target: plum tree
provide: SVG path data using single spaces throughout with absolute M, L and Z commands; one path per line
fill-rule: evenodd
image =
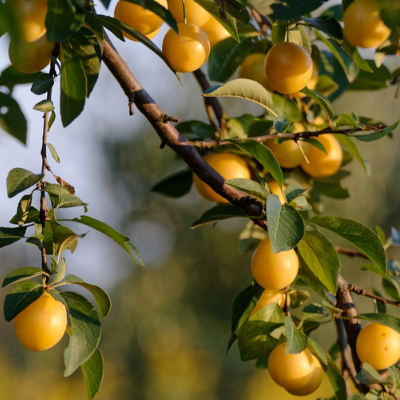
M 57 149 L 46 140 L 50 128 L 59 115 L 64 128 L 77 120 L 97 81 L 102 62 L 119 84 L 128 101 L 130 115 L 135 107 L 145 116 L 161 140 L 161 148 L 168 146 L 188 168 L 167 177 L 154 186 L 154 191 L 174 198 L 188 194 L 193 182 L 201 196 L 216 203 L 192 224 L 193 228 L 238 217 L 249 222 L 239 237 L 241 251 L 254 254 L 248 266 L 248 276 L 255 278 L 233 299 L 229 347 L 237 343 L 242 361 L 255 360 L 257 367 L 268 368 L 272 378 L 289 392 L 301 396 L 316 391 L 324 369 L 339 400 L 351 399 L 349 379 L 367 399 L 394 398 L 399 385 L 397 366 L 400 328 L 400 320 L 382 307 L 399 304 L 400 275 L 394 261 L 387 262 L 386 250 L 393 245 L 400 245 L 400 234 L 395 228 L 387 239 L 381 228 L 374 230 L 343 215 L 324 215 L 323 196 L 340 199 L 350 196 L 341 181 L 350 173 L 339 168 L 355 159 L 370 172 L 356 144 L 391 137 L 399 122 L 384 123 L 352 112 L 335 112 L 333 101 L 348 90 L 366 92 L 399 84 L 399 68 L 390 70 L 382 60 L 399 52 L 400 10 L 392 2 L 367 0 L 344 1 L 323 11 L 318 8 L 322 2 L 297 0 L 264 2 L 246 1 L 187 0 L 185 9 L 179 1 L 119 0 L 112 16 L 98 14 L 90 1 L 0 0 L 0 33 L 10 36 L 9 58 L 12 65 L 0 74 L 0 128 L 25 144 L 27 135 L 26 119 L 12 92 L 15 85 L 32 83 L 32 93 L 47 96 L 32 107 L 44 114 L 40 151 L 41 169 L 34 172 L 21 168 L 11 168 L 7 178 L 7 197 L 18 196 L 17 211 L 7 227 L 0 228 L 0 248 L 24 239 L 39 250 L 41 267 L 19 267 L 4 278 L 3 287 L 13 286 L 3 300 L 5 321 L 15 320 L 16 334 L 25 347 L 40 351 L 55 344 L 62 337 L 69 319 L 70 344 L 65 353 L 65 377 L 82 367 L 90 400 L 100 389 L 104 367 L 100 349 L 101 321 L 110 311 L 111 301 L 103 289 L 68 273 L 63 251 L 73 251 L 84 235 L 77 235 L 70 227 L 74 222 L 99 231 L 117 243 L 137 266 L 145 266 L 141 254 L 125 235 L 86 214 L 87 204 L 76 195 L 74 187 L 58 175 L 47 154 L 47 148 L 58 163 Z M 179 122 L 156 104 L 115 49 L 105 29 L 117 37 L 137 40 L 161 59 L 172 76 L 191 72 L 201 87 L 205 105 L 204 119 Z M 338 253 L 367 260 L 361 269 L 381 279 L 383 295 L 375 289 L 371 292 L 346 281 Z M 310 334 L 329 322 L 337 333 L 337 344 L 325 349 Z M 220 97 L 255 103 L 260 109 L 231 117 L 230 102 L 223 107 Z M 359 315 L 352 293 L 373 299 L 380 309 Z M 78 292 L 57 290 L 73 283 L 90 291 L 98 308 Z M 151 40 L 164 22 L 170 27 L 163 40 L 162 52 Z M 84 206 L 85 213 L 70 219 L 58 218 L 60 210 Z M 52 86 L 59 80 L 62 98 L 56 113 L 52 98 Z M 367 59 L 354 46 L 378 47 L 375 59 Z M 339 246 L 323 230 L 330 231 L 350 243 L 350 249 Z M 361 331 L 360 318 L 372 322 Z M 315 302 L 306 304 L 311 291 L 315 292 Z M 390 368 L 390 375 L 380 376 L 378 370 Z M 231 79 L 240 66 L 239 79 Z M 207 73 L 199 68 L 208 61 Z M 110 0 L 100 0 L 108 10 Z M 50 63 L 49 72 L 39 72 Z M 57 316 L 54 329 L 51 314 Z M 342 371 L 335 365 L 341 359 Z M 290 311 L 302 306 L 300 313 Z M 344 31 L 340 20 L 343 13 Z

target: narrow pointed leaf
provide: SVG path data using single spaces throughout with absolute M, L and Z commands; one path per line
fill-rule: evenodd
M 293 324 L 292 318 L 286 315 L 284 323 L 286 331 L 287 343 L 285 349 L 285 354 L 297 354 L 301 352 L 307 348 L 308 341 L 307 336 L 297 330 L 297 329 Z
M 163 179 L 163 180 L 154 185 L 151 190 L 157 193 L 162 194 L 166 196 L 174 198 L 178 198 L 183 196 L 189 192 L 192 185 L 193 178 L 193 174 L 191 170 L 183 170 L 185 171 L 180 171 Z
M 49 275 L 42 270 L 42 269 L 34 267 L 24 267 L 13 271 L 5 277 L 2 286 L 3 287 L 9 286 L 11 284 L 30 279 L 36 277 L 36 276 L 47 275 Z
M 323 235 L 317 230 L 306 231 L 303 239 L 300 242 L 297 247 L 301 256 L 309 268 L 315 275 L 319 281 L 323 284 L 325 288 L 335 295 L 337 290 L 339 276 L 341 267 L 338 255 L 332 243 Z
M 48 147 L 54 160 L 58 163 L 60 163 L 60 159 L 58 155 L 57 151 L 53 145 L 49 143 L 47 143 L 47 147 Z
M 9 198 L 11 198 L 23 191 L 36 184 L 44 176 L 41 174 L 35 174 L 28 170 L 20 168 L 13 168 L 9 173 L 7 177 L 7 194 Z
M 282 189 L 283 183 L 283 174 L 279 164 L 275 157 L 268 147 L 256 141 L 252 140 L 242 140 L 238 141 L 236 140 L 231 142 L 241 149 L 246 151 L 259 161 L 263 166 L 265 168 L 268 170 L 279 185 Z
M 271 95 L 262 85 L 255 81 L 248 79 L 235 79 L 221 86 L 214 86 L 205 91 L 203 95 L 205 97 L 232 97 L 245 99 L 260 105 L 272 113 L 275 114 L 272 110 L 272 99 Z
M 212 223 L 222 220 L 232 218 L 243 217 L 248 218 L 247 214 L 240 208 L 232 205 L 222 204 L 212 208 L 208 210 L 196 221 L 192 224 L 191 228 L 193 229 L 205 224 Z
M 301 90 L 302 94 L 303 93 L 307 96 L 313 99 L 316 103 L 320 105 L 323 110 L 331 120 L 334 116 L 334 114 L 332 106 L 330 102 L 325 96 L 318 92 L 313 90 L 311 90 L 306 87 Z
M 22 227 L 16 228 L 12 228 L 0 227 L 0 248 L 14 243 L 24 237 L 26 230 L 27 229 Z
M 18 103 L 11 95 L 0 92 L 0 128 L 24 144 L 26 144 L 27 132 L 27 121 L 24 114 L 21 109 Z
M 95 300 L 99 310 L 100 314 L 103 319 L 107 317 L 111 309 L 111 300 L 107 293 L 101 288 L 95 285 L 87 283 L 82 280 L 74 275 L 68 275 L 65 282 L 69 284 L 75 284 L 85 288 L 92 294 Z
M 237 188 L 244 192 L 258 197 L 262 199 L 266 199 L 267 198 L 269 194 L 269 190 L 263 187 L 257 182 L 250 179 L 238 178 L 234 179 L 232 179 L 225 182 L 225 183 L 229 185 Z
M 326 354 L 328 361 L 328 365 L 321 364 L 323 368 L 329 379 L 333 389 L 334 389 L 336 400 L 347 400 L 346 384 L 344 379 L 340 371 L 331 357 L 328 353 Z
M 100 389 L 103 380 L 104 372 L 104 362 L 102 354 L 100 349 L 96 349 L 89 359 L 81 365 L 88 397 L 89 400 L 93 399 Z
M 32 281 L 28 280 L 17 283 L 8 293 L 5 298 L 4 303 L 4 316 L 6 321 L 8 322 L 15 318 L 17 315 L 42 295 L 44 291 L 44 287 L 39 283 Z
M 64 219 L 59 221 L 71 221 L 86 225 L 87 226 L 97 230 L 107 236 L 114 241 L 124 249 L 129 255 L 131 259 L 136 265 L 140 267 L 145 267 L 144 262 L 142 258 L 138 249 L 133 244 L 128 237 L 123 235 L 103 222 L 97 220 L 93 218 L 86 216 L 81 216 L 80 218 L 76 218 L 72 220 Z
M 378 235 L 365 225 L 353 220 L 341 217 L 317 216 L 308 220 L 308 223 L 320 226 L 332 231 L 350 242 L 380 268 L 384 274 L 386 271 L 386 254 Z
M 64 257 L 62 257 L 60 262 L 58 268 L 57 272 L 52 282 L 53 286 L 54 285 L 61 282 L 65 277 L 67 269 L 67 267 L 66 262 Z
M 360 371 L 357 373 L 356 378 L 358 381 L 365 385 L 380 384 L 386 384 L 390 382 L 385 382 L 382 378 L 379 372 L 373 368 L 370 364 L 364 362 Z
M 319 359 L 323 364 L 327 364 L 328 362 L 328 360 L 322 348 L 315 340 L 310 337 L 308 337 L 308 345 L 312 351 Z
M 87 299 L 78 293 L 70 292 L 64 292 L 60 294 L 64 299 L 67 305 L 72 325 L 72 335 L 69 344 L 64 353 L 65 368 L 64 376 L 70 376 L 77 368 L 88 360 L 94 352 L 99 344 L 101 333 L 101 325 L 100 318 L 96 309 Z
M 272 250 L 274 254 L 292 249 L 298 244 L 304 235 L 304 231 L 305 227 L 303 219 L 297 211 L 293 207 L 286 204 L 282 206 L 278 196 L 271 194 L 267 199 L 267 210 L 268 232 L 271 242 Z

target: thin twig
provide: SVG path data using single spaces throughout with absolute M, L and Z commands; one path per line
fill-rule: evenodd
M 348 284 L 347 285 L 347 289 L 351 292 L 355 293 L 362 296 L 368 297 L 384 304 L 394 305 L 392 306 L 400 307 L 400 301 L 396 301 L 390 300 L 374 294 L 362 288 L 357 286 L 350 283 Z
M 218 126 L 216 127 L 223 131 L 226 127 L 226 118 L 225 113 L 220 103 L 217 98 L 209 97 L 204 97 L 204 101 L 209 119 L 212 124 L 213 122 L 213 117 L 209 110 L 210 106 L 213 111 L 218 122 Z M 198 83 L 204 93 L 210 86 L 211 86 L 205 74 L 199 69 L 195 71 L 194 70 L 193 74 Z
M 335 246 L 335 249 L 337 253 L 343 254 L 353 258 L 356 257 L 367 259 L 369 258 L 366 255 L 359 251 L 354 249 L 346 248 L 338 246 Z

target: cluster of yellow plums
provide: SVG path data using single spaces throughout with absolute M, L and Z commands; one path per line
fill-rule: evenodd
M 47 0 L 9 0 L 7 3 L 14 12 L 16 19 L 16 26 L 20 36 L 9 43 L 9 56 L 11 64 L 19 71 L 25 73 L 34 73 L 39 71 L 46 67 L 50 62 L 50 57 L 55 47 L 55 42 L 51 42 L 47 41 L 46 34 L 45 19 L 47 11 Z
M 185 0 L 185 13 L 184 15 L 182 0 L 155 0 L 170 11 L 178 24 L 178 35 L 172 28 L 167 32 L 163 40 L 162 51 L 165 56 L 175 70 L 184 73 L 193 71 L 199 68 L 207 61 L 211 47 L 220 41 L 230 36 L 228 32 L 219 23 L 219 22 L 193 0 Z M 161 18 L 151 11 L 147 10 L 140 6 L 123 0 L 119 0 L 115 9 L 114 16 L 118 19 L 151 39 L 156 36 L 163 22 Z M 135 40 L 133 37 L 124 33 L 127 38 Z

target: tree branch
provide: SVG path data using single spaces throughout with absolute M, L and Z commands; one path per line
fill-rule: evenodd
M 214 190 L 232 204 L 241 208 L 250 216 L 259 217 L 263 215 L 263 203 L 254 197 L 250 196 L 231 186 L 225 184 L 224 178 L 208 165 L 194 147 L 188 145 L 188 140 L 181 135 L 179 133 L 171 123 L 165 120 L 166 113 L 158 106 L 147 92 L 143 88 L 132 73 L 125 62 L 107 41 L 104 41 L 103 61 L 119 83 L 127 97 L 130 98 L 139 110 L 148 120 L 156 131 L 162 142 L 168 146 L 180 156 L 200 179 L 204 181 Z M 264 225 L 265 221 L 256 221 L 257 224 Z
M 353 292 L 359 295 L 360 295 L 371 298 L 385 304 L 394 305 L 392 306 L 400 307 L 400 301 L 396 301 L 390 300 L 374 294 L 362 288 L 349 283 L 348 285 L 347 283 L 347 289 L 351 292 Z

